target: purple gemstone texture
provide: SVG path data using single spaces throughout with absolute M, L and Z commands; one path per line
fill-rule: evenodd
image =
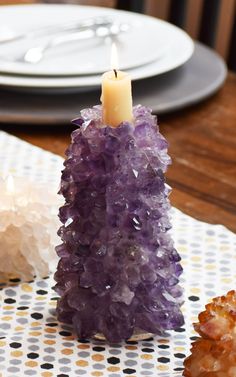
M 62 225 L 58 232 L 63 242 L 56 248 L 60 259 L 55 277 L 57 283 L 55 288 L 61 297 L 58 303 L 57 311 L 59 320 L 66 323 L 72 323 L 79 337 L 84 338 L 90 337 L 97 333 L 103 333 L 109 342 L 118 342 L 131 337 L 135 327 L 156 334 L 162 333 L 166 330 L 175 329 L 183 325 L 183 317 L 180 308 L 182 301 L 182 291 L 178 284 L 178 278 L 181 273 L 180 258 L 167 231 L 171 228 L 168 212 L 170 208 L 168 197 L 170 191 L 165 182 L 164 174 L 171 161 L 167 153 L 167 142 L 159 131 L 155 117 L 148 108 L 140 106 L 134 107 L 134 123 L 123 122 L 116 129 L 102 124 L 100 106 L 83 110 L 80 118 L 73 121 L 78 127 L 72 134 L 72 141 L 66 152 L 65 168 L 62 173 L 60 194 L 64 195 L 65 203 L 60 209 L 59 215 Z

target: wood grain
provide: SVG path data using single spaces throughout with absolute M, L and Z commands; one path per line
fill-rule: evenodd
M 157 17 L 161 19 L 168 20 L 170 4 L 170 0 L 146 0 L 145 3 L 145 13 L 149 15 Z
M 188 0 L 187 4 L 186 15 L 186 20 L 184 28 L 189 35 L 194 39 L 198 38 L 201 17 L 203 5 L 203 0 Z
M 236 93 L 236 75 L 230 73 L 224 86 L 215 96 L 201 104 L 168 116 L 163 116 L 159 118 L 161 131 L 168 140 L 170 145 L 169 152 L 174 161 L 167 174 L 168 183 L 174 188 L 171 197 L 172 204 L 186 213 L 201 220 L 213 223 L 221 223 L 236 232 L 236 111 L 235 103 Z M 33 144 L 63 156 L 70 139 L 71 126 L 58 128 L 37 126 L 31 127 L 14 126 L 6 125 L 3 129 Z
M 225 59 L 227 59 L 231 37 L 232 31 L 233 29 L 234 17 L 236 17 L 236 12 L 235 14 L 236 6 L 236 0 L 222 0 L 221 5 L 216 36 L 216 40 L 215 47 L 216 51 Z

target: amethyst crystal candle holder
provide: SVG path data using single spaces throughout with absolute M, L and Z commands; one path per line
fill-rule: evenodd
M 72 134 L 72 141 L 66 153 L 67 157 L 62 174 L 60 193 L 65 197 L 65 204 L 60 209 L 59 217 L 63 225 L 58 231 L 63 243 L 56 248 L 60 259 L 55 277 L 57 283 L 55 288 L 61 297 L 58 302 L 57 311 L 59 320 L 73 325 L 80 338 L 87 338 L 101 332 L 109 342 L 116 342 L 130 338 L 136 328 L 155 334 L 180 327 L 183 323 L 183 317 L 180 308 L 182 301 L 182 291 L 178 284 L 178 278 L 181 273 L 180 258 L 167 231 L 171 228 L 168 213 L 170 207 L 168 196 L 170 191 L 165 182 L 164 174 L 170 161 L 167 151 L 167 142 L 160 133 L 156 121 L 150 110 L 139 105 L 133 109 L 134 123 L 123 122 L 115 129 L 101 123 L 101 106 L 81 111 L 81 117 L 72 122 L 79 126 Z

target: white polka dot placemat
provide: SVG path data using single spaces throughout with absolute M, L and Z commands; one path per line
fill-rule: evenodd
M 17 278 L 0 284 L 0 377 L 21 377 L 25 376 L 50 377 L 70 377 L 74 376 L 99 377 L 121 377 L 126 376 L 139 377 L 143 376 L 160 377 L 180 377 L 183 369 L 183 360 L 189 352 L 190 346 L 196 335 L 192 328 L 192 322 L 196 320 L 197 315 L 212 297 L 223 294 L 235 287 L 236 269 L 236 235 L 220 225 L 212 225 L 200 222 L 172 208 L 173 235 L 176 247 L 182 258 L 184 272 L 181 278 L 181 283 L 185 290 L 185 303 L 183 307 L 183 311 L 185 318 L 185 326 L 162 337 L 157 337 L 138 342 L 127 342 L 109 345 L 102 341 L 88 340 L 84 341 L 78 340 L 69 327 L 58 323 L 55 315 L 56 295 L 52 288 L 54 284 L 53 277 L 26 283 L 21 283 Z M 0 132 L 0 174 L 5 176 L 9 173 L 19 176 L 27 176 L 36 181 L 49 182 L 56 194 L 59 184 L 63 158 L 35 147 L 5 133 Z

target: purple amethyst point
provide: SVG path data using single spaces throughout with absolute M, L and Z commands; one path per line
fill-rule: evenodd
M 80 127 L 72 133 L 72 141 L 67 151 L 62 174 L 60 193 L 65 197 L 65 203 L 60 209 L 59 215 L 62 225 L 58 232 L 63 242 L 57 248 L 57 253 L 61 257 L 55 276 L 56 284 L 55 288 L 61 297 L 58 303 L 57 311 L 59 320 L 72 324 L 80 338 L 86 338 L 102 332 L 109 342 L 118 342 L 131 337 L 135 327 L 156 334 L 180 327 L 184 322 L 180 307 L 182 303 L 182 291 L 178 284 L 178 278 L 181 273 L 180 258 L 174 247 L 173 242 L 168 232 L 171 226 L 168 213 L 170 206 L 168 198 L 170 190 L 166 184 L 164 174 L 171 161 L 167 153 L 168 144 L 159 131 L 155 117 L 148 108 L 139 105 L 133 108 L 134 124 L 125 122 L 114 128 L 101 124 L 101 106 L 83 110 L 80 117 L 72 122 Z

